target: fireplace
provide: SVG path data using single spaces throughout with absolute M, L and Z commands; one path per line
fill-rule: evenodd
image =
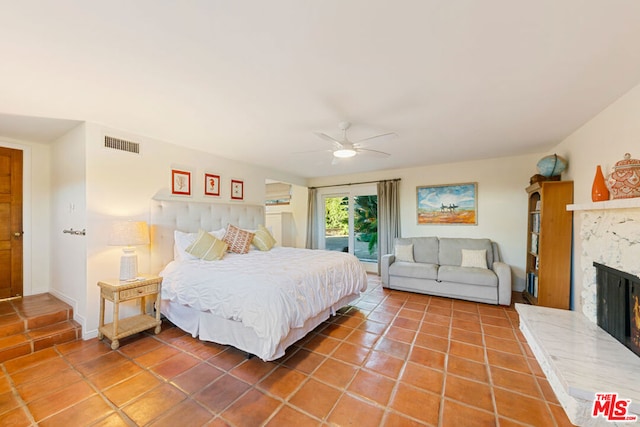
M 596 269 L 597 299 L 597 324 L 640 357 L 640 278 L 625 272 L 594 262 L 593 264 Z

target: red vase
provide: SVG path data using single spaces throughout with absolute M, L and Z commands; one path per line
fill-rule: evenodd
M 597 165 L 596 173 L 594 179 L 592 187 L 592 201 L 595 202 L 609 200 L 609 191 L 606 184 L 600 165 Z

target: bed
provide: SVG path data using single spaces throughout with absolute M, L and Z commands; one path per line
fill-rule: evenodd
M 181 329 L 203 340 L 232 346 L 266 361 L 273 360 L 283 356 L 287 347 L 299 340 L 342 307 L 354 301 L 366 287 L 367 282 L 365 270 L 355 256 L 340 252 L 275 247 L 268 251 L 260 251 L 254 248 L 246 254 L 227 254 L 221 261 L 203 261 L 199 259 L 184 259 L 175 254 L 174 235 L 224 229 L 229 223 L 246 230 L 254 230 L 264 223 L 264 207 L 256 205 L 207 203 L 203 202 L 153 200 L 150 219 L 151 239 L 151 270 L 163 276 L 161 311 L 166 318 Z

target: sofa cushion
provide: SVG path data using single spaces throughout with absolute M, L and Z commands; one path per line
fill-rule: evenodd
M 399 238 L 395 239 L 395 245 L 406 245 L 413 244 L 413 255 L 415 263 L 423 263 L 438 264 L 438 237 L 430 237 Z
M 498 276 L 491 270 L 483 268 L 473 267 L 445 266 L 441 266 L 438 270 L 438 280 L 443 281 L 468 284 L 483 286 L 497 287 L 498 283 Z
M 409 262 L 395 261 L 389 268 L 389 275 L 391 276 L 408 277 L 433 280 L 437 279 L 438 273 L 438 264 L 425 263 Z
M 486 250 L 487 266 L 493 266 L 493 254 L 491 241 L 488 239 L 460 238 L 439 238 L 439 250 L 438 261 L 440 265 L 457 266 L 461 266 L 462 258 L 462 249 L 480 250 L 484 249 Z

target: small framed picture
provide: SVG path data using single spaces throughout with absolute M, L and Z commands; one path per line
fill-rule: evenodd
M 172 194 L 185 195 L 191 195 L 191 173 L 187 171 L 172 170 Z
M 209 174 L 205 173 L 205 195 L 216 196 L 220 196 L 220 175 Z
M 243 200 L 243 181 L 237 180 L 231 180 L 231 199 L 236 200 Z

